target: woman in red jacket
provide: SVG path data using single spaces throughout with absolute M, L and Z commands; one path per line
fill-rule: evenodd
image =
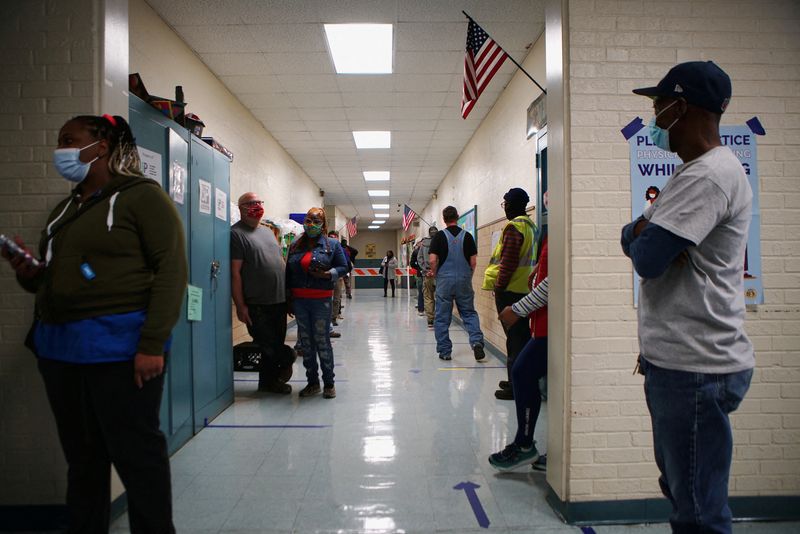
M 532 291 L 525 297 L 513 305 L 505 308 L 500 314 L 500 319 L 507 328 L 526 316 L 530 318 L 530 326 L 532 337 L 519 354 L 512 368 L 512 382 L 518 425 L 517 433 L 513 442 L 500 451 L 489 456 L 489 463 L 498 471 L 508 471 L 527 464 L 532 464 L 540 458 L 533 438 L 535 427 L 541 407 L 541 393 L 538 380 L 547 374 L 547 316 L 548 278 L 547 261 L 548 257 L 547 236 L 543 242 L 539 261 L 535 272 Z

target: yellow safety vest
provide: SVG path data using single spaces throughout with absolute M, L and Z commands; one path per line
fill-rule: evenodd
M 520 261 L 505 290 L 516 293 L 528 293 L 528 278 L 531 273 L 536 255 L 536 236 L 537 230 L 535 225 L 528 215 L 523 215 L 515 218 L 508 223 L 516 228 L 525 238 L 520 253 Z M 487 290 L 494 290 L 499 273 L 503 246 L 502 237 L 496 245 L 484 274 L 484 279 L 482 289 Z

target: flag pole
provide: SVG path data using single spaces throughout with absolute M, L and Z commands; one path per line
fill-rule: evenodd
M 505 52 L 507 56 L 533 83 L 546 95 L 547 93 L 546 89 L 541 86 L 511 55 L 506 52 L 504 48 L 500 47 Z M 478 24 L 472 17 L 462 10 L 462 13 L 471 21 Z M 500 46 L 498 42 L 493 37 L 492 40 Z M 483 31 L 489 36 L 485 29 Z

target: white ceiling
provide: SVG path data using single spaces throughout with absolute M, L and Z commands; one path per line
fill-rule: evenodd
M 521 62 L 544 28 L 544 0 L 147 0 L 231 91 L 249 109 L 325 193 L 325 203 L 337 205 L 348 217 L 358 215 L 361 229 L 373 219 L 372 203 L 390 203 L 392 207 L 386 228 L 400 227 L 397 205 L 407 204 L 419 212 L 427 203 L 517 68 L 507 60 L 480 98 L 466 121 L 459 117 L 467 22 L 460 10 L 466 10 L 514 58 Z M 336 75 L 323 31 L 323 23 L 368 23 L 394 24 L 393 74 L 374 75 Z M 389 149 L 356 150 L 352 130 L 391 130 L 393 146 Z M 370 189 L 391 189 L 391 197 L 371 199 L 361 171 L 391 170 L 391 182 L 370 182 Z

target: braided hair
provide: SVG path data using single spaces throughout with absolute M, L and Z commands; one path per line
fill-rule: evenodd
M 104 139 L 109 143 L 110 155 L 108 165 L 109 171 L 115 175 L 134 177 L 143 177 L 140 158 L 130 126 L 123 117 L 106 115 L 101 116 L 83 115 L 71 119 L 81 123 L 95 139 Z

